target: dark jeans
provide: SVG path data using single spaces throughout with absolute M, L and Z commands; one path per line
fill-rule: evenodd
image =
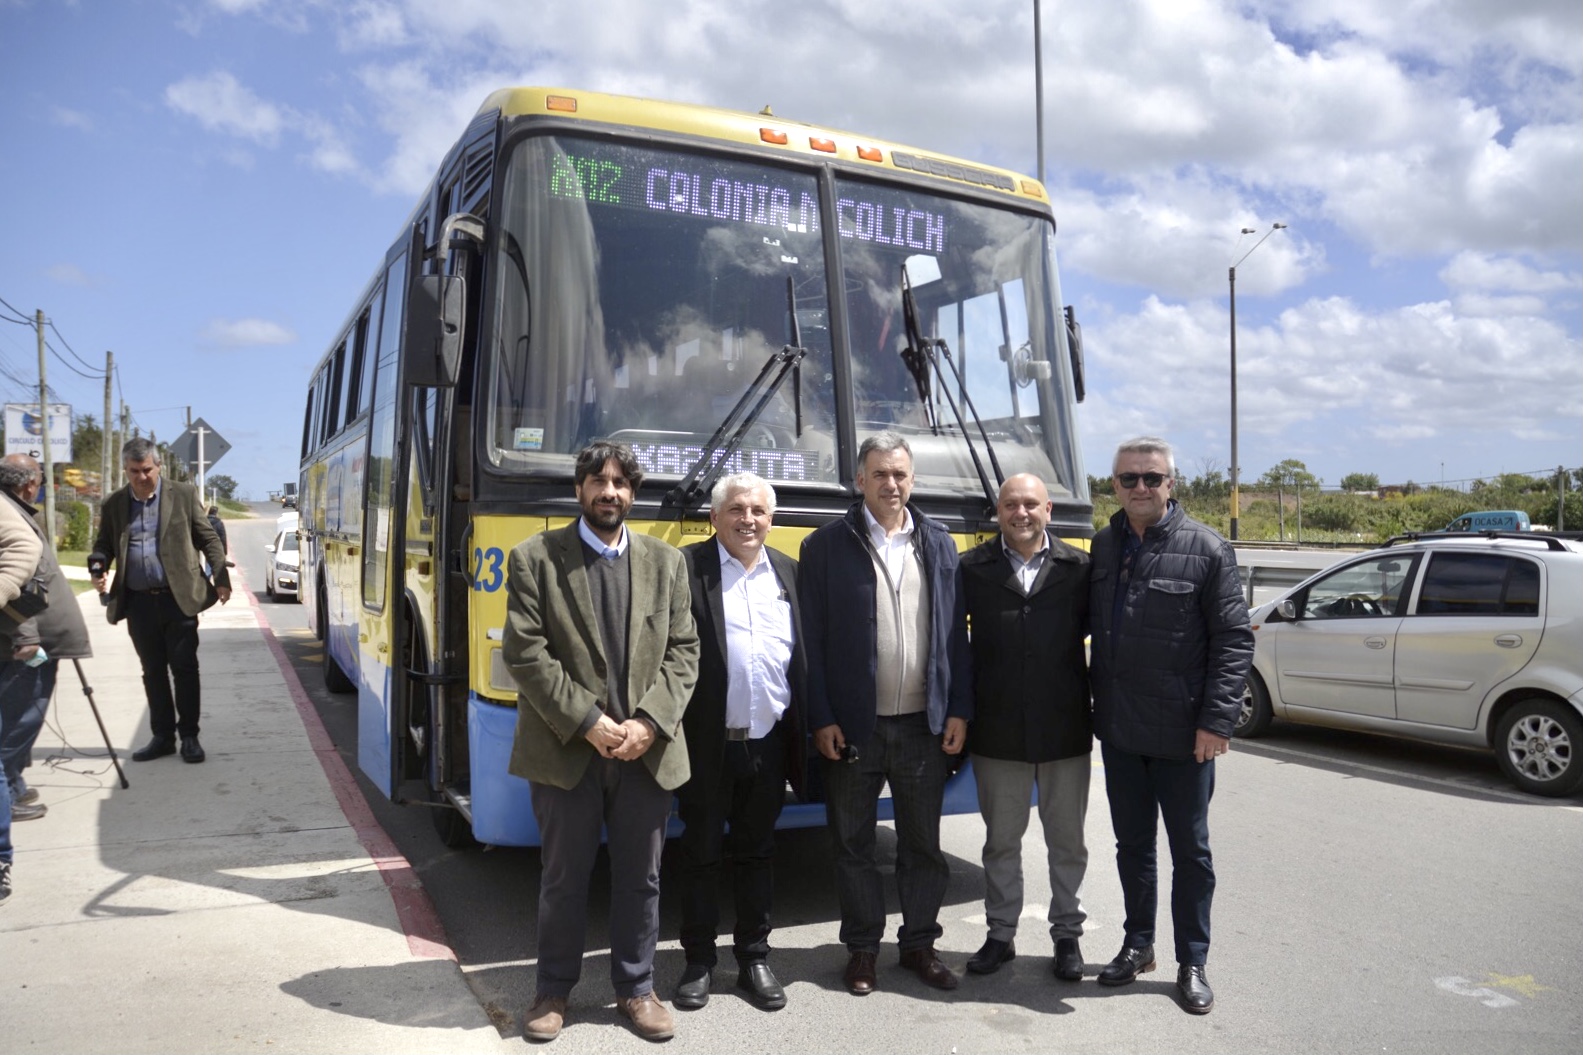
M 1101 744 L 1107 792 L 1117 847 L 1117 866 L 1125 904 L 1124 943 L 1128 948 L 1154 944 L 1158 881 L 1156 855 L 1158 820 L 1163 818 L 1172 859 L 1172 914 L 1176 960 L 1181 965 L 1205 965 L 1210 942 L 1210 917 L 1215 881 L 1209 842 L 1208 810 L 1214 787 L 1214 761 L 1168 760 L 1132 754 Z
M 721 779 L 712 790 L 686 786 L 678 797 L 679 813 L 686 826 L 677 843 L 683 862 L 682 924 L 679 938 L 688 962 L 714 966 L 717 961 L 716 942 L 719 919 L 719 879 L 725 856 L 731 858 L 735 904 L 734 951 L 738 965 L 765 960 L 768 954 L 774 873 L 774 829 L 785 800 L 785 744 L 780 724 L 759 740 L 725 742 Z
M 154 591 L 129 591 L 125 610 L 128 630 L 142 665 L 144 687 L 150 710 L 150 726 L 154 736 L 167 739 L 196 737 L 199 733 L 200 695 L 198 619 L 183 613 L 168 590 Z
M 30 667 L 23 663 L 14 663 L 15 671 L 0 679 L 0 763 L 13 795 L 19 795 L 27 789 L 21 772 L 31 764 L 31 750 L 43 726 L 46 712 L 55 688 L 59 664 L 57 659 L 51 658 L 36 667 Z
M 607 830 L 611 879 L 609 918 L 612 986 L 620 999 L 653 991 L 652 968 L 659 927 L 659 870 L 672 793 L 661 788 L 641 760 L 625 761 L 595 757 L 577 787 L 568 790 L 531 782 L 532 806 L 542 835 L 541 880 L 537 929 L 537 997 L 567 997 L 579 979 L 585 946 L 589 891 L 602 828 Z
M 878 798 L 887 780 L 893 797 L 898 846 L 895 872 L 903 920 L 897 938 L 902 951 L 931 947 L 943 932 L 937 918 L 949 882 L 949 866 L 940 847 L 940 819 L 950 758 L 941 748 L 941 738 L 930 731 L 925 713 L 878 719 L 873 737 L 861 747 L 858 762 L 824 761 L 828 815 L 835 852 L 841 917 L 840 940 L 852 951 L 877 951 L 884 934 L 886 915 L 882 879 L 875 859 Z

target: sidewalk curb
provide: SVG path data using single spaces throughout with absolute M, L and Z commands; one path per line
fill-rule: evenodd
M 392 899 L 411 953 L 418 958 L 459 961 L 449 943 L 439 916 L 413 867 L 378 823 L 362 794 L 354 777 L 331 740 L 313 704 L 243 576 L 234 574 L 233 597 L 239 592 L 247 598 L 257 624 L 280 670 L 313 750 L 336 797 L 338 805 L 362 845 L 376 865 Z

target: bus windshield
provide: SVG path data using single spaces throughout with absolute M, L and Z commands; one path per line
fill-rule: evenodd
M 847 318 L 832 317 L 819 181 L 812 173 L 747 160 L 563 135 L 520 139 L 506 163 L 496 252 L 494 314 L 490 327 L 488 453 L 493 466 L 506 471 L 567 475 L 571 456 L 596 437 L 627 442 L 651 477 L 684 475 L 769 358 L 796 338 L 808 354 L 746 433 L 741 450 L 724 470 L 751 470 L 779 484 L 837 484 L 837 400 L 849 399 L 858 438 L 881 429 L 899 430 L 913 447 L 918 489 L 943 492 L 979 491 L 968 448 L 936 382 L 934 426 L 899 353 L 905 342 L 900 277 L 905 262 L 926 335 L 947 341 L 1005 472 L 1035 472 L 1055 496 L 1084 492 L 1063 385 L 1069 385 L 1048 218 L 877 183 L 838 180 L 835 209 Z M 831 327 L 841 326 L 852 355 L 850 395 L 837 392 Z
M 490 457 L 500 467 L 568 472 L 568 457 L 598 437 L 627 442 L 650 475 L 683 475 L 770 357 L 792 341 L 794 309 L 807 356 L 744 438 L 743 449 L 727 471 L 749 470 L 776 482 L 836 481 L 833 389 L 824 257 L 817 219 L 817 183 L 812 176 L 756 164 L 565 137 L 535 137 L 519 144 L 506 170 L 498 252 Z
M 979 481 L 950 402 L 954 400 L 976 445 L 980 438 L 966 403 L 976 411 L 1006 476 L 1027 471 L 1041 477 L 1052 496 L 1086 495 L 1086 480 L 1078 470 L 1074 423 L 1060 394 L 1071 386 L 1055 279 L 1052 224 L 1045 218 L 890 186 L 838 180 L 837 212 L 858 439 L 883 429 L 902 433 L 912 447 L 917 488 L 977 492 Z M 908 341 L 902 306 L 902 269 L 905 264 L 925 338 L 943 339 L 962 378 L 960 385 L 948 364 L 929 378 L 929 407 L 900 355 Z

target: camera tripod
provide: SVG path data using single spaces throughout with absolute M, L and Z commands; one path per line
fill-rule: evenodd
M 111 742 L 99 711 L 94 700 L 93 690 L 87 679 L 80 660 L 73 658 L 71 662 L 75 668 L 90 708 L 96 720 L 108 752 L 119 778 L 121 789 L 129 789 L 129 782 L 122 767 L 117 753 Z

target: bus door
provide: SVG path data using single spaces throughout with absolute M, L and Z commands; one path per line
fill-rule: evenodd
M 386 268 L 384 305 L 374 377 L 367 464 L 364 480 L 360 589 L 361 603 L 359 661 L 362 667 L 358 705 L 358 765 L 383 793 L 393 797 L 399 783 L 396 723 L 402 679 L 394 675 L 398 650 L 393 646 L 396 618 L 402 596 L 400 585 L 401 561 L 389 557 L 404 550 L 406 466 L 402 448 L 397 447 L 401 389 L 399 382 L 402 338 L 408 286 L 410 250 L 403 250 Z

